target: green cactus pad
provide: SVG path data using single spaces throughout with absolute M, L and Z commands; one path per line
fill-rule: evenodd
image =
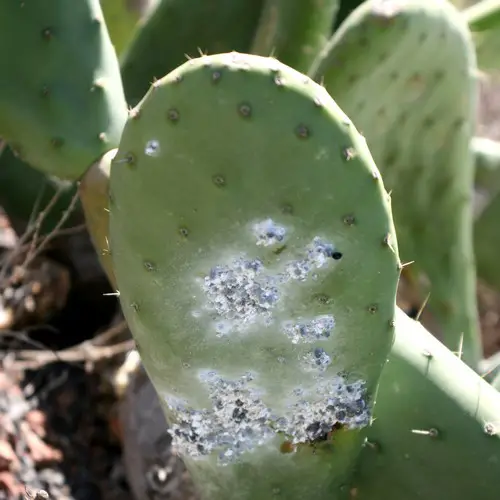
M 375 418 L 360 460 L 358 473 L 350 488 L 355 500 L 441 500 L 445 499 L 466 500 L 495 500 L 498 496 L 498 473 L 500 465 L 500 394 L 447 349 L 419 324 L 400 311 L 396 313 L 396 339 L 388 362 L 381 379 L 375 407 Z
M 91 164 L 107 151 L 117 146 L 127 114 L 117 60 L 103 20 L 99 0 L 80 0 L 76 2 L 65 0 L 53 0 L 46 2 L 35 0 L 7 0 L 0 2 L 0 135 L 20 154 L 24 161 L 41 170 L 64 179 L 74 180 L 80 177 Z
M 366 137 L 368 145 L 392 195 L 395 220 L 402 260 L 415 262 L 411 268 L 426 274 L 431 283 L 429 306 L 439 320 L 445 344 L 452 350 L 457 350 L 463 334 L 464 360 L 472 366 L 476 366 L 481 354 L 475 291 L 475 274 L 472 229 L 472 190 L 474 178 L 474 158 L 468 146 L 475 128 L 476 105 L 475 60 L 474 50 L 465 21 L 454 7 L 445 0 L 369 0 L 356 9 L 335 34 L 315 63 L 311 75 L 318 81 L 323 81 L 326 88 Z
M 187 57 L 197 57 L 201 51 L 205 53 L 214 53 L 232 51 L 249 51 L 259 20 L 264 0 L 161 0 L 143 23 L 141 29 L 137 30 L 133 39 L 121 58 L 121 68 L 127 102 L 131 105 L 136 105 L 144 95 L 153 81 L 162 77 L 184 62 Z
M 173 426 L 174 442 L 207 499 L 236 500 L 277 497 L 289 500 L 312 498 L 317 500 L 345 498 L 340 486 L 359 452 L 373 394 L 393 340 L 394 301 L 400 266 L 387 193 L 363 138 L 323 88 L 275 59 L 232 53 L 191 60 L 154 84 L 128 120 L 111 172 L 110 232 L 112 257 L 122 306 L 146 367 Z
M 272 56 L 299 71 L 304 72 L 308 71 L 317 54 L 326 44 L 331 34 L 332 21 L 339 7 L 339 0 L 328 0 L 324 1 L 310 0 L 266 0 L 254 41 L 251 52 L 255 54 L 266 56 Z

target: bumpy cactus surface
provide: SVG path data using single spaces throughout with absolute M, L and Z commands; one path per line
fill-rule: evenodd
M 117 146 L 127 114 L 117 59 L 104 22 L 99 0 L 72 2 L 65 0 L 53 0 L 49 2 L 8 0 L 0 3 L 0 134 L 26 162 L 54 175 L 73 180 L 79 178 L 93 162 L 109 149 Z
M 319 81 L 323 81 L 326 88 L 366 137 L 369 147 L 391 193 L 403 261 L 414 261 L 414 269 L 425 272 L 432 284 L 429 306 L 434 309 L 441 322 L 444 341 L 450 349 L 457 350 L 462 336 L 465 361 L 476 367 L 480 356 L 480 350 L 476 307 L 474 254 L 472 240 L 472 218 L 471 189 L 474 173 L 474 161 L 469 146 L 474 129 L 476 111 L 475 58 L 471 41 L 465 22 L 450 4 L 443 0 L 416 0 L 394 1 L 369 0 L 356 9 L 339 29 L 314 64 L 310 74 Z
M 360 448 L 378 380 L 393 340 L 395 288 L 400 270 L 387 193 L 362 137 L 321 86 L 273 59 L 232 53 L 192 60 L 154 84 L 142 102 L 132 111 L 111 169 L 111 250 L 122 307 L 139 345 L 142 358 L 173 424 L 175 442 L 207 498 L 250 499 L 275 491 L 284 498 L 331 498 L 347 475 Z

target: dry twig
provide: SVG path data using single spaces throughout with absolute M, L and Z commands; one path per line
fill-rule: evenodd
M 127 326 L 125 321 L 106 330 L 91 340 L 87 340 L 75 346 L 60 351 L 44 350 L 20 350 L 15 353 L 15 357 L 11 362 L 13 368 L 21 370 L 32 369 L 38 369 L 49 363 L 56 362 L 76 363 L 83 362 L 92 365 L 98 361 L 111 358 L 119 354 L 126 352 L 135 348 L 135 343 L 133 339 L 129 339 L 118 343 L 114 345 L 106 345 L 111 340 L 118 335 L 126 331 Z M 6 355 L 7 351 L 0 351 L 0 356 Z

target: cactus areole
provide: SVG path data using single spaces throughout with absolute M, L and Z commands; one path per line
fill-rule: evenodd
M 275 59 L 233 53 L 202 57 L 188 62 L 155 83 L 130 116 L 111 169 L 110 216 L 111 251 L 123 310 L 172 428 L 173 443 L 187 465 L 204 499 L 239 500 L 282 498 L 288 500 L 349 498 L 347 484 L 370 422 L 375 390 L 394 337 L 395 296 L 400 267 L 389 199 L 363 137 L 321 86 Z

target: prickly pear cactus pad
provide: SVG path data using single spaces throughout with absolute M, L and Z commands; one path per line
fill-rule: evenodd
M 475 274 L 472 235 L 472 205 L 471 200 L 474 177 L 474 160 L 469 146 L 475 126 L 476 108 L 476 64 L 473 44 L 464 19 L 447 0 L 370 0 L 365 2 L 348 17 L 316 60 L 310 74 L 316 81 L 323 81 L 326 88 L 366 137 L 369 147 L 391 193 L 402 260 L 415 262 L 409 270 L 425 273 L 431 282 L 429 305 L 439 319 L 445 344 L 453 351 L 458 350 L 463 334 L 463 359 L 474 367 L 481 356 L 475 290 Z
M 99 0 L 80 0 L 76 2 L 65 0 L 5 0 L 0 2 L 0 134 L 25 161 L 33 166 L 56 176 L 72 180 L 79 178 L 91 164 L 107 151 L 117 146 L 127 114 L 118 63 L 103 19 Z
M 357 472 L 350 485 L 355 500 L 440 500 L 445 499 L 468 500 L 494 500 L 498 498 L 498 474 L 500 462 L 500 394 L 420 325 L 398 310 L 396 314 L 396 331 L 395 342 L 381 379 L 374 414 L 374 422 L 369 430 L 368 439 L 359 460 Z
M 344 499 L 343 485 L 359 452 L 365 430 L 370 421 L 374 391 L 393 340 L 395 296 L 400 264 L 387 193 L 362 136 L 322 87 L 274 59 L 233 53 L 193 59 L 154 84 L 140 104 L 132 111 L 111 169 L 110 233 L 112 257 L 123 310 L 172 427 L 174 442 L 206 499 Z

